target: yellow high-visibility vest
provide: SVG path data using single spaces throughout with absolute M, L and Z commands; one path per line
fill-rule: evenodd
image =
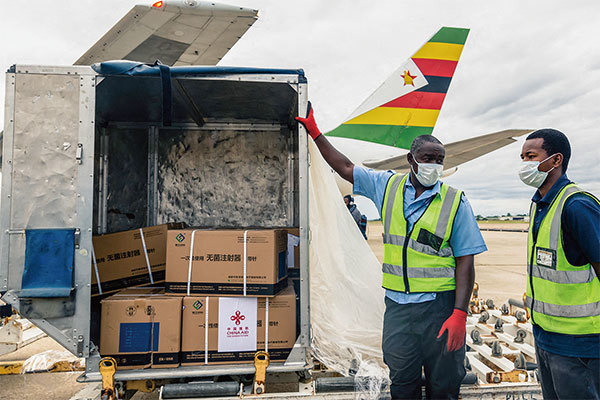
M 402 176 L 398 174 L 391 177 L 385 192 L 382 212 L 384 232 L 383 288 L 406 293 L 417 292 L 441 292 L 455 289 L 455 259 L 449 241 L 453 224 L 460 202 L 462 192 L 442 183 L 440 193 L 435 196 L 423 214 L 414 225 L 411 231 L 407 231 L 407 222 L 404 215 L 404 190 L 408 174 Z
M 592 194 L 581 191 L 575 184 L 568 184 L 560 192 L 553 201 L 538 230 L 537 239 L 533 240 L 533 227 L 536 211 L 536 203 L 531 204 L 528 240 L 528 267 L 526 305 L 530 311 L 532 322 L 547 331 L 575 335 L 600 333 L 600 283 L 591 264 L 576 266 L 570 264 L 565 255 L 562 238 L 561 219 L 564 204 L 569 197 L 576 193 L 584 193 L 600 203 Z

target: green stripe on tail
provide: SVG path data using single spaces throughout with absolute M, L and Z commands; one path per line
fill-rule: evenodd
M 462 28 L 458 28 L 442 27 L 428 42 L 436 42 L 457 44 L 464 45 L 466 41 L 467 37 L 469 33 L 469 29 Z
M 432 133 L 433 127 L 402 126 L 386 125 L 347 124 L 339 126 L 326 134 L 327 136 L 342 137 L 367 141 L 407 149 L 409 149 L 413 140 L 418 136 Z

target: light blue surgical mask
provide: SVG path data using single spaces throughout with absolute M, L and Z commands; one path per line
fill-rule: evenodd
M 523 161 L 519 172 L 519 176 L 523 183 L 533 187 L 538 188 L 544 183 L 547 178 L 548 173 L 554 169 L 554 167 L 546 172 L 538 170 L 539 165 L 554 156 L 554 154 L 541 161 Z
M 443 172 L 443 165 L 438 164 L 434 163 L 419 163 L 415 161 L 418 167 L 418 173 L 415 173 L 411 165 L 411 169 L 418 181 L 425 187 L 430 187 L 436 184 L 441 177 Z

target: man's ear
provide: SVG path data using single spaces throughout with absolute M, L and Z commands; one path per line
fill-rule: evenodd
M 412 153 L 408 152 L 406 156 L 407 158 L 408 163 L 412 165 L 415 161 L 413 156 Z
M 562 153 L 558 153 L 553 156 L 553 168 L 554 166 L 557 170 L 560 166 L 562 170 L 562 164 L 564 160 L 564 157 Z

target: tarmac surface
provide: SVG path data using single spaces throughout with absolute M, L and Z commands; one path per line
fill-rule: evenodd
M 479 298 L 493 299 L 498 307 L 509 298 L 521 299 L 525 290 L 526 278 L 526 249 L 527 233 L 507 231 L 505 230 L 527 230 L 527 223 L 500 222 L 496 223 L 482 222 L 480 226 L 488 251 L 475 257 L 476 281 L 479 285 Z M 31 400 L 70 399 L 88 385 L 75 382 L 81 372 L 64 372 L 62 373 L 41 373 L 21 375 L 0 375 L 0 400 Z M 31 356 L 49 349 L 62 350 L 61 346 L 50 338 L 43 338 L 12 353 L 0 357 L 0 361 L 24 360 Z M 368 243 L 380 261 L 383 261 L 382 225 L 380 221 L 369 221 L 368 226 Z M 158 392 L 149 394 L 139 393 L 134 396 L 133 400 L 143 400 L 158 399 Z
M 5 400 L 30 400 L 70 399 L 74 394 L 83 389 L 87 385 L 76 382 L 76 378 L 83 372 L 77 370 L 76 372 L 44 373 L 13 375 L 0 375 L 0 399 Z M 44 337 L 17 350 L 17 351 L 0 356 L 0 362 L 15 361 L 23 361 L 30 357 L 48 350 L 55 350 L 64 351 L 63 347 L 50 337 Z

